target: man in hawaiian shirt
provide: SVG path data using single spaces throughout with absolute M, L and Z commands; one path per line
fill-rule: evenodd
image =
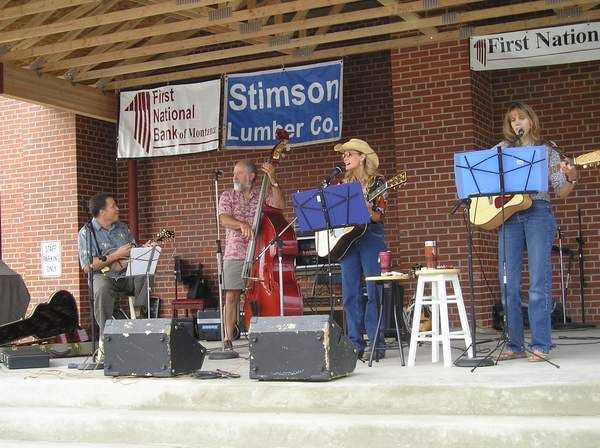
M 255 164 L 247 160 L 237 162 L 233 171 L 233 189 L 225 191 L 221 195 L 219 203 L 219 216 L 221 224 L 226 228 L 225 248 L 223 259 L 223 288 L 225 292 L 224 322 L 225 330 L 224 346 L 227 350 L 233 348 L 231 341 L 239 312 L 240 295 L 245 286 L 245 282 L 241 275 L 249 240 L 254 237 L 252 227 L 260 194 L 260 188 L 255 185 L 257 170 Z M 275 176 L 275 167 L 269 163 L 264 163 L 261 169 L 269 179 L 271 188 L 266 198 L 266 204 L 281 209 L 285 207 L 285 200 Z

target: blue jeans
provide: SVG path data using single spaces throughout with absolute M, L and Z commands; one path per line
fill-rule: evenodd
M 370 342 L 374 342 L 378 316 L 378 307 L 379 287 L 373 282 L 367 282 L 367 294 L 368 298 L 365 307 L 361 285 L 362 276 L 377 276 L 381 274 L 378 258 L 378 252 L 386 250 L 384 236 L 383 225 L 378 223 L 369 224 L 365 233 L 348 251 L 341 261 L 343 303 L 345 312 L 349 338 L 357 350 L 364 350 L 365 346 L 363 335 L 365 328 Z M 376 344 L 383 346 L 383 329 L 380 329 L 380 339 Z
M 528 309 L 531 337 L 530 349 L 549 354 L 551 347 L 551 313 L 552 309 L 551 286 L 552 277 L 551 266 L 551 251 L 556 229 L 556 222 L 549 202 L 542 200 L 535 200 L 530 208 L 515 214 L 499 229 L 498 254 L 500 283 L 508 326 L 508 340 L 507 349 L 514 352 L 522 352 L 524 348 L 524 335 L 520 291 L 524 248 L 527 249 L 529 278 Z M 506 243 L 506 297 L 504 297 L 503 272 L 504 239 Z

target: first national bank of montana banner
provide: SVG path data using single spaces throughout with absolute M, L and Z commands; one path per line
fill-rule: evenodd
M 570 25 L 472 37 L 470 39 L 470 65 L 472 70 L 479 71 L 562 64 L 595 60 L 600 60 L 600 21 Z
M 227 76 L 225 82 L 223 136 L 224 148 L 271 148 L 277 143 L 276 130 L 281 127 L 288 131 L 291 145 L 298 146 L 340 140 L 342 128 L 342 60 L 311 65 Z
M 120 93 L 120 105 L 118 151 L 118 158 L 136 158 L 187 154 L 218 149 L 219 143 L 219 123 L 221 80 L 216 80 L 194 84 L 166 86 L 154 89 L 124 92 Z

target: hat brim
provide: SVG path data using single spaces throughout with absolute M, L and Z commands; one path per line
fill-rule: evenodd
M 368 145 L 368 143 L 361 140 L 355 139 L 351 139 L 343 144 L 336 144 L 334 147 L 334 151 L 342 153 L 348 151 L 355 151 L 365 155 L 371 162 L 374 166 L 375 169 L 377 169 L 379 165 L 379 159 L 377 155 L 373 149 Z

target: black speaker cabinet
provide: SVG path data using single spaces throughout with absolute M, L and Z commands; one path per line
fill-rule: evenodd
M 343 333 L 342 329 L 327 315 L 311 315 L 307 316 L 272 317 L 258 317 L 252 319 L 249 333 L 250 347 L 250 378 L 262 380 L 289 380 L 328 381 L 338 377 L 345 376 L 354 371 L 357 359 L 352 343 Z
M 190 333 L 185 324 L 177 319 L 129 319 L 127 320 L 108 320 L 105 325 L 104 334 L 104 374 L 108 376 L 130 376 L 171 377 L 179 374 L 190 373 L 201 368 L 207 351 Z

